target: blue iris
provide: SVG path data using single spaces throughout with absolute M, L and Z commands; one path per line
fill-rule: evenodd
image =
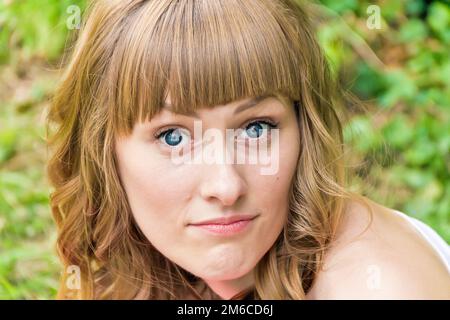
M 182 140 L 182 135 L 175 129 L 171 129 L 167 131 L 167 133 L 164 138 L 165 142 L 170 146 L 175 146 L 179 144 Z M 177 134 L 171 134 L 175 132 L 177 132 Z
M 260 122 L 254 122 L 246 128 L 246 131 L 251 133 L 249 136 L 252 138 L 258 138 L 262 135 L 263 131 L 263 127 L 261 126 Z M 248 128 L 256 128 L 249 131 Z M 256 136 L 252 136 L 252 134 L 255 134 L 256 132 Z

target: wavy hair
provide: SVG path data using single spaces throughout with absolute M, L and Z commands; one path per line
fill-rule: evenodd
M 304 299 L 323 263 L 325 252 L 334 238 L 348 199 L 353 196 L 347 189 L 339 93 L 338 86 L 332 78 L 324 55 L 315 39 L 313 27 L 304 6 L 293 0 L 183 0 L 99 0 L 90 3 L 80 31 L 48 111 L 47 126 L 50 155 L 47 172 L 52 188 L 50 203 L 58 234 L 56 248 L 64 268 L 75 265 L 80 269 L 80 287 L 67 286 L 72 275 L 63 271 L 57 299 L 182 299 L 188 296 L 203 300 L 207 295 L 196 286 L 198 279 L 169 260 L 156 250 L 136 225 L 118 174 L 114 143 L 116 136 L 130 134 L 136 122 L 150 119 L 161 110 L 168 92 L 175 112 L 189 112 L 198 108 L 224 104 L 245 97 L 273 95 L 292 103 L 297 114 L 300 133 L 300 154 L 289 197 L 289 216 L 277 240 L 257 265 L 255 271 L 255 286 L 232 298 L 271 299 Z

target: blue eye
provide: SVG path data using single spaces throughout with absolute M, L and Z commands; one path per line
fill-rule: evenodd
M 170 147 L 178 147 L 185 139 L 185 143 L 189 143 L 191 137 L 189 131 L 181 128 L 170 128 L 159 133 L 155 134 L 155 138 L 159 140 L 163 139 L 162 143 L 163 143 Z M 268 120 L 258 120 L 250 122 L 248 125 L 246 125 L 244 130 L 243 130 L 250 139 L 258 139 L 264 134 L 265 130 L 268 131 L 274 128 L 277 128 L 278 125 Z
M 264 130 L 270 130 L 277 127 L 277 125 L 268 121 L 258 120 L 259 121 L 254 121 L 247 125 L 245 131 L 246 132 L 247 132 L 249 137 L 253 139 L 256 139 L 262 136 L 264 132 Z M 268 126 L 265 129 L 264 126 Z
M 174 128 L 163 131 L 159 134 L 157 134 L 156 138 L 159 139 L 164 138 L 164 143 L 171 147 L 175 147 L 179 145 L 183 140 L 183 135 L 180 131 L 179 128 Z M 190 140 L 190 136 L 188 133 L 186 139 L 186 140 Z

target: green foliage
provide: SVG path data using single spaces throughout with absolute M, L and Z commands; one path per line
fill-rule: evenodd
M 13 59 L 28 59 L 38 57 L 53 60 L 59 57 L 64 46 L 67 33 L 66 20 L 68 17 L 67 8 L 71 5 L 83 5 L 85 1 L 75 0 L 50 0 L 28 1 L 14 1 L 0 1 L 0 63 L 6 63 Z
M 319 26 L 320 41 L 336 72 L 347 86 L 363 100 L 369 112 L 356 112 L 345 129 L 345 139 L 350 144 L 354 162 L 361 165 L 356 171 L 355 188 L 363 191 L 371 198 L 423 220 L 430 225 L 448 241 L 450 240 L 450 203 L 449 199 L 450 181 L 450 127 L 449 123 L 450 99 L 449 35 L 450 29 L 450 6 L 437 0 L 428 5 L 423 1 L 411 1 L 392 1 L 376 3 L 360 0 L 356 8 L 348 1 L 340 3 L 336 9 L 327 1 L 321 1 L 341 15 L 324 10 L 324 14 L 331 18 Z M 368 16 L 365 9 L 372 4 L 380 5 L 381 29 L 369 29 L 366 24 Z
M 44 175 L 46 158 L 45 135 L 43 117 L 45 108 L 49 103 L 48 98 L 53 90 L 57 75 L 48 63 L 56 64 L 64 48 L 69 30 L 65 23 L 70 14 L 66 9 L 71 5 L 85 6 L 85 0 L 42 0 L 36 1 L 0 0 L 0 299 L 51 299 L 55 297 L 59 279 L 60 266 L 55 251 L 56 234 L 49 206 L 49 188 Z

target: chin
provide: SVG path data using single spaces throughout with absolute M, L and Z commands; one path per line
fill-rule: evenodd
M 227 281 L 237 279 L 242 277 L 249 273 L 252 269 L 251 267 L 247 267 L 249 268 L 244 268 L 229 270 L 216 270 L 213 272 L 203 272 L 201 276 L 200 277 L 205 280 L 214 281 Z

